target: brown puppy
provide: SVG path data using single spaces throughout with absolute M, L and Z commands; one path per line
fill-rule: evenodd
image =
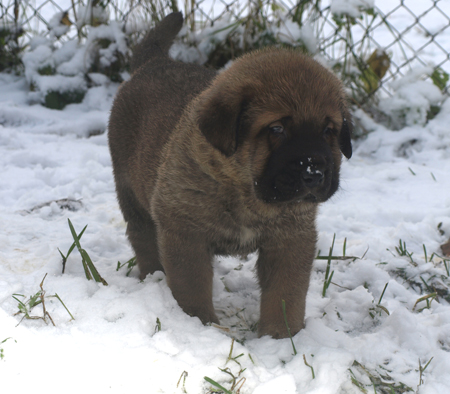
M 131 79 L 122 85 L 113 105 L 109 126 L 109 140 L 119 203 L 128 226 L 127 233 L 136 254 L 142 278 L 157 270 L 163 270 L 175 298 L 186 313 L 200 318 L 203 323 L 218 322 L 212 303 L 213 255 L 239 255 L 258 251 L 257 271 L 262 293 L 259 334 L 280 338 L 288 335 L 282 312 L 282 300 L 285 300 L 288 322 L 293 334 L 299 331 L 304 325 L 305 302 L 316 245 L 315 220 L 318 204 L 330 198 L 338 189 L 341 152 L 349 159 L 352 152 L 350 137 L 351 121 L 341 83 L 334 75 L 312 59 L 292 50 L 268 49 L 251 53 L 237 60 L 226 70 L 217 75 L 201 66 L 173 61 L 167 56 L 170 45 L 183 24 L 181 13 L 174 13 L 165 18 L 134 51 Z

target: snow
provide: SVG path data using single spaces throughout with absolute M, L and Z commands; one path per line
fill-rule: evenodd
M 375 4 L 375 0 L 331 0 L 330 9 L 333 14 L 340 16 L 344 15 L 348 15 L 354 18 L 359 18 L 361 15 L 361 11 L 366 10 L 373 8 Z
M 243 383 L 240 394 L 290 393 L 325 394 L 360 393 L 352 381 L 353 375 L 372 392 L 368 375 L 358 364 L 375 376 L 390 376 L 397 385 L 401 382 L 421 394 L 441 394 L 450 392 L 450 304 L 441 296 L 429 304 L 418 299 L 433 292 L 425 288 L 424 280 L 433 291 L 448 292 L 450 282 L 442 259 L 431 254 L 440 254 L 439 246 L 450 236 L 450 101 L 421 79 L 420 70 L 394 83 L 400 96 L 392 98 L 387 108 L 421 108 L 443 101 L 441 112 L 426 125 L 423 118 L 414 118 L 398 131 L 386 129 L 358 109 L 353 115 L 370 133 L 366 138 L 354 142 L 354 157 L 343 162 L 341 190 L 320 208 L 318 249 L 327 256 L 334 234 L 336 238 L 333 255 L 342 255 L 346 238 L 346 255 L 360 258 L 332 261 L 333 278 L 324 298 L 322 294 L 327 260 L 316 260 L 308 293 L 305 328 L 293 338 L 297 356 L 289 339 L 258 338 L 252 330 L 259 317 L 259 290 L 254 274 L 255 254 L 246 260 L 218 256 L 214 263 L 214 303 L 223 328 L 203 326 L 198 319 L 185 315 L 174 300 L 162 272 L 139 281 L 136 267 L 127 277 L 125 267 L 116 272 L 117 262 L 127 262 L 134 255 L 125 236 L 125 225 L 116 200 L 106 129 L 110 106 L 118 85 L 107 81 L 101 74 L 89 74 L 94 83 L 80 104 L 70 104 L 61 111 L 46 109 L 30 96 L 26 79 L 8 74 L 0 74 L 0 344 L 0 381 L 2 392 L 29 393 L 42 386 L 48 391 L 115 393 L 207 393 L 212 386 L 204 380 L 205 375 L 230 390 L 232 378 L 225 368 Z M 28 61 L 39 66 L 47 61 L 67 76 L 81 67 L 80 49 L 69 43 L 49 55 L 50 43 L 41 37 L 31 44 Z M 78 233 L 87 223 L 88 227 L 80 242 L 109 286 L 86 280 L 77 249 L 69 256 L 64 275 L 58 248 L 65 254 L 73 242 L 66 219 L 70 219 Z M 46 307 L 56 325 L 39 320 L 22 320 L 14 294 L 35 295 L 46 273 L 43 288 L 46 292 Z M 110 37 L 125 52 L 118 29 L 115 36 L 95 27 L 93 37 Z M 411 256 L 399 256 L 396 250 L 402 240 Z M 419 387 L 419 362 L 422 367 L 431 359 Z M 76 320 L 72 320 L 58 299 L 49 297 L 57 293 Z M 41 305 L 36 306 L 31 315 L 42 316 Z M 381 307 L 377 306 L 386 284 Z M 314 368 L 315 379 L 305 361 Z
M 25 75 L 28 83 L 34 86 L 35 91 L 29 98 L 35 102 L 42 102 L 46 94 L 51 91 L 65 92 L 70 91 L 79 91 L 86 92 L 88 88 L 85 78 L 84 73 L 89 70 L 95 59 L 95 54 L 93 48 L 97 45 L 99 40 L 104 39 L 110 41 L 108 47 L 99 49 L 99 64 L 104 67 L 110 66 L 116 59 L 115 53 L 119 52 L 124 55 L 128 52 L 125 36 L 118 22 L 111 21 L 109 25 L 102 25 L 95 27 L 89 26 L 87 38 L 85 44 L 80 46 L 76 38 L 63 43 L 60 47 L 55 48 L 51 41 L 41 36 L 37 36 L 32 40 L 29 51 L 24 54 L 23 61 L 25 68 Z M 41 72 L 47 68 L 47 72 Z
M 176 59 L 185 62 L 191 62 L 200 64 L 204 64 L 208 59 L 208 57 L 216 48 L 217 43 L 225 42 L 228 37 L 234 35 L 239 38 L 239 47 L 246 47 L 254 41 L 260 40 L 261 32 L 253 35 L 249 33 L 249 29 L 242 22 L 233 12 L 228 11 L 223 14 L 219 20 L 215 21 L 212 26 L 207 26 L 199 31 L 194 33 L 190 32 L 185 25 L 180 32 L 178 36 L 189 36 L 189 41 L 195 43 L 197 47 L 193 47 L 183 42 L 176 42 L 171 49 L 171 56 Z M 309 53 L 316 54 L 318 45 L 312 25 L 307 21 L 300 27 L 297 23 L 291 20 L 292 16 L 286 11 L 280 9 L 275 11 L 274 18 L 266 21 L 266 29 L 265 33 L 274 37 L 279 42 L 294 46 L 304 45 Z
M 380 102 L 379 108 L 392 119 L 393 127 L 398 127 L 404 123 L 409 126 L 416 124 L 423 125 L 427 122 L 427 113 L 433 105 L 437 105 L 441 103 L 444 97 L 438 87 L 430 81 L 425 81 L 420 78 L 426 75 L 430 76 L 434 70 L 430 67 L 420 67 L 412 70 L 404 77 L 394 81 L 390 84 L 395 93 L 394 95 Z
M 64 16 L 64 12 L 58 12 L 49 20 L 48 24 L 48 28 L 52 31 L 55 36 L 55 37 L 59 37 L 66 33 L 67 33 L 70 28 L 70 25 L 65 25 L 61 22 Z
M 104 8 L 100 6 L 93 6 L 90 2 L 88 6 L 79 5 L 77 9 L 77 19 L 76 24 L 78 28 L 79 28 L 86 24 L 90 24 L 95 25 L 99 23 L 103 23 L 107 21 L 109 17 L 107 8 Z

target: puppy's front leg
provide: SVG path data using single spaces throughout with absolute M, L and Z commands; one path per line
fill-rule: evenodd
M 287 320 L 292 336 L 304 327 L 304 321 L 306 297 L 310 279 L 310 274 L 315 252 L 315 237 L 310 234 L 305 236 L 311 239 L 306 240 L 293 236 L 289 239 L 268 239 L 260 248 L 257 269 L 261 292 L 260 322 L 258 332 L 259 336 L 269 335 L 275 338 L 282 338 L 289 337 L 282 309 L 282 300 L 285 300 Z
M 212 300 L 212 292 L 213 272 L 212 263 L 213 255 L 208 249 L 204 236 L 193 231 L 158 228 L 158 239 L 161 261 L 165 271 L 168 285 L 172 292 L 174 297 L 184 312 L 192 316 L 197 316 L 204 324 L 213 322 L 219 324 L 219 321 L 214 311 Z

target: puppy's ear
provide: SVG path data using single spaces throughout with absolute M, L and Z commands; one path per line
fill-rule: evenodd
M 340 149 L 344 156 L 348 159 L 350 159 L 352 155 L 352 150 L 351 135 L 353 130 L 353 126 L 352 119 L 350 114 L 347 110 L 343 112 L 343 122 L 339 136 L 339 143 Z
M 198 113 L 198 123 L 200 130 L 210 143 L 228 157 L 234 154 L 238 146 L 238 142 L 242 140 L 242 136 L 238 135 L 242 132 L 241 123 L 242 117 L 247 105 L 248 94 L 244 94 L 237 91 L 231 91 L 227 89 L 215 89 L 211 93 L 203 98 L 200 103 Z

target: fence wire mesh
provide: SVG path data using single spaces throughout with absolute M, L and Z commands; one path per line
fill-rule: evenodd
M 450 0 L 408 0 L 376 1 L 373 9 L 356 17 L 340 17 L 333 12 L 333 0 L 300 0 L 296 1 L 284 0 L 234 0 L 187 0 L 183 3 L 179 3 L 175 0 L 84 0 L 3 0 L 0 4 L 0 26 L 12 26 L 23 33 L 21 39 L 24 45 L 35 35 L 48 35 L 51 25 L 51 19 L 55 13 L 64 13 L 71 28 L 60 40 L 66 40 L 80 37 L 81 25 L 76 22 L 87 18 L 91 18 L 91 25 L 95 25 L 94 20 L 93 6 L 102 6 L 109 14 L 109 19 L 123 22 L 124 26 L 141 25 L 151 26 L 165 15 L 173 10 L 181 9 L 185 15 L 186 21 L 192 35 L 208 26 L 212 26 L 222 19 L 244 23 L 248 20 L 249 14 L 253 18 L 262 15 L 276 23 L 281 13 L 288 15 L 300 26 L 307 25 L 311 27 L 315 37 L 317 52 L 328 59 L 348 67 L 353 67 L 347 60 L 352 57 L 367 60 L 375 50 L 381 50 L 390 57 L 390 66 L 377 88 L 389 94 L 389 82 L 404 75 L 414 67 L 429 66 L 450 73 Z

